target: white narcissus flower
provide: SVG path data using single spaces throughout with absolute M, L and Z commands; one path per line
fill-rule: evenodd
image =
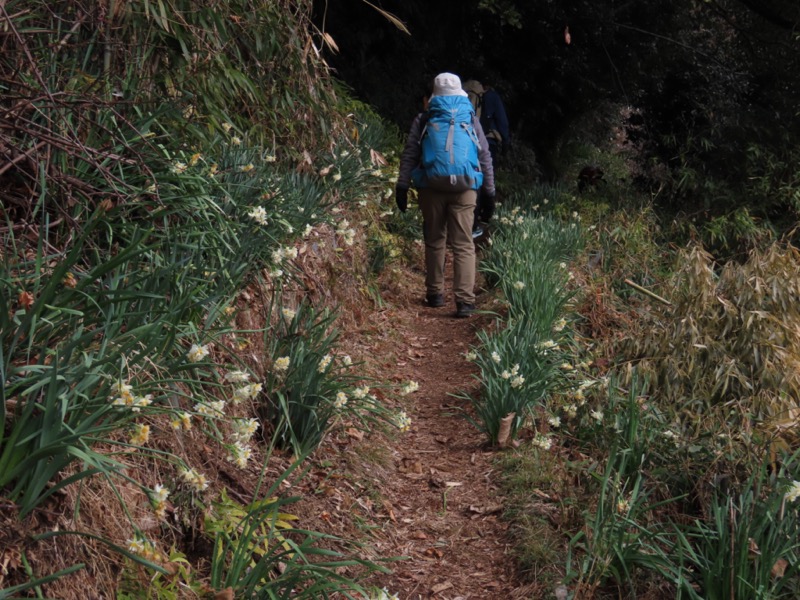
M 202 474 L 193 469 L 190 468 L 186 469 L 181 469 L 180 474 L 181 478 L 187 483 L 196 491 L 203 491 L 207 489 L 209 484 L 207 478 Z
M 247 214 L 260 225 L 268 225 L 266 209 L 260 206 L 256 206 Z
M 209 345 L 203 345 L 193 344 L 187 354 L 187 357 L 190 362 L 198 362 L 202 360 L 210 354 Z
M 143 424 L 135 424 L 130 438 L 129 439 L 129 443 L 133 445 L 140 446 L 144 445 L 148 442 L 150 433 L 150 429 L 149 425 Z
M 192 426 L 191 420 L 192 416 L 189 412 L 181 412 L 173 415 L 170 421 L 171 427 L 175 430 L 183 430 L 187 431 L 191 430 Z
M 537 434 L 531 443 L 536 446 L 544 450 L 549 450 L 552 446 L 552 438 L 548 437 L 541 434 Z
M 242 469 L 246 468 L 248 461 L 252 455 L 252 449 L 245 443 L 241 441 L 236 441 L 231 449 L 231 453 L 228 458 L 228 461 L 233 462 L 238 468 Z
M 324 373 L 330 364 L 332 360 L 331 354 L 326 354 L 320 361 L 317 369 L 319 373 Z
M 396 417 L 395 422 L 398 428 L 402 432 L 406 432 L 410 429 L 411 421 L 410 417 L 408 417 L 405 411 L 401 411 Z
M 225 380 L 232 383 L 239 383 L 246 382 L 249 380 L 250 374 L 243 371 L 238 370 L 229 372 L 225 376 Z
M 800 481 L 795 480 L 791 484 L 784 497 L 787 502 L 795 502 L 800 496 Z
M 403 395 L 407 395 L 411 393 L 416 392 L 419 388 L 419 384 L 415 381 L 410 381 L 402 388 L 401 393 Z
M 235 390 L 233 394 L 233 403 L 238 404 L 245 400 L 251 399 L 255 399 L 262 389 L 263 387 L 262 383 L 251 383 Z
M 233 419 L 232 424 L 233 433 L 232 434 L 234 441 L 247 442 L 257 430 L 259 426 L 258 420 L 254 418 L 248 418 L 246 419 Z
M 169 491 L 160 484 L 156 484 L 152 491 L 151 497 L 153 498 L 154 502 L 159 503 L 165 502 L 169 495 Z
M 359 388 L 354 389 L 352 394 L 354 398 L 359 399 L 366 398 L 370 391 L 368 386 L 364 386 Z

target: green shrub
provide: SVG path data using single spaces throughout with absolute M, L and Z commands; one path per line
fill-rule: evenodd
M 322 546 L 343 542 L 338 538 L 292 526 L 297 517 L 284 512 L 287 507 L 300 499 L 274 496 L 278 486 L 274 483 L 263 499 L 244 506 L 223 495 L 214 505 L 206 518 L 207 532 L 214 538 L 210 582 L 214 590 L 232 588 L 237 596 L 270 599 L 287 598 L 314 599 L 340 593 L 347 598 L 355 598 L 349 592 L 368 593 L 354 578 L 342 575 L 342 570 L 349 567 L 361 569 L 362 574 L 381 569 L 376 563 L 344 555 L 339 551 L 328 549 Z
M 386 411 L 357 374 L 353 374 L 353 367 L 350 356 L 336 354 L 336 342 L 340 334 L 333 326 L 335 315 L 327 311 L 318 311 L 306 301 L 294 309 L 282 308 L 274 325 L 264 331 L 264 341 L 270 361 L 268 366 L 261 408 L 266 421 L 272 425 L 275 444 L 281 448 L 291 448 L 298 455 L 308 453 L 318 446 L 333 421 L 343 419 L 354 420 L 357 426 L 365 427 L 369 424 L 388 419 Z
M 572 537 L 567 564 L 567 581 L 574 580 L 580 596 L 591 597 L 598 588 L 612 580 L 619 588 L 630 587 L 631 597 L 636 597 L 635 578 L 637 568 L 660 573 L 669 563 L 662 549 L 663 537 L 651 522 L 655 511 L 662 504 L 650 504 L 646 480 L 636 467 L 639 457 L 615 447 L 611 447 L 604 474 L 596 476 L 600 487 L 596 505 L 586 512 L 586 528 Z M 625 472 L 634 472 L 629 477 Z
M 537 406 L 541 405 L 548 394 L 559 385 L 559 366 L 563 360 L 562 351 L 545 343 L 551 341 L 542 339 L 523 321 L 519 320 L 507 325 L 504 329 L 492 334 L 482 331 L 478 333 L 479 349 L 475 354 L 474 360 L 480 371 L 477 377 L 481 382 L 480 395 L 476 398 L 466 396 L 472 407 L 473 414 L 468 415 L 468 420 L 486 435 L 490 444 L 505 443 L 516 437 L 519 429 Z M 513 414 L 505 439 L 499 440 L 503 420 Z
M 510 429 L 503 434 L 514 438 L 524 421 L 549 393 L 560 385 L 560 365 L 564 362 L 563 350 L 553 338 L 567 338 L 563 332 L 566 324 L 560 317 L 572 293 L 567 286 L 572 275 L 568 272 L 566 260 L 580 246 L 580 233 L 576 223 L 565 226 L 551 218 L 535 217 L 514 207 L 498 211 L 498 230 L 493 235 L 490 251 L 482 258 L 480 268 L 488 283 L 496 287 L 508 309 L 505 322 L 493 333 L 480 332 L 476 363 L 481 370 L 480 378 L 483 387 L 478 398 L 469 397 L 475 416 L 469 420 L 489 438 L 490 443 L 507 442 L 499 439 L 502 420 L 510 417 Z
M 776 482 L 765 464 L 754 472 L 739 492 L 725 493 L 721 490 L 715 494 L 708 511 L 708 518 L 697 518 L 691 525 L 675 524 L 675 544 L 670 550 L 673 580 L 678 584 L 680 598 L 720 600 L 731 598 L 752 598 L 758 600 L 776 600 L 782 598 L 796 598 L 800 588 L 798 565 L 800 545 L 798 516 L 794 504 L 799 484 L 795 481 L 787 487 L 782 478 Z M 789 459 L 786 469 L 795 469 L 795 459 Z

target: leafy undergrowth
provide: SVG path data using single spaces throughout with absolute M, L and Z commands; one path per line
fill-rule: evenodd
M 133 2 L 112 14 L 63 3 L 9 4 L 0 63 L 3 81 L 2 146 L 17 158 L 0 169 L 3 196 L 0 307 L 0 442 L 1 596 L 102 597 L 191 597 L 225 592 L 312 596 L 333 592 L 368 595 L 357 572 L 382 568 L 365 559 L 347 542 L 296 526 L 290 487 L 303 478 L 307 457 L 330 431 L 402 430 L 407 424 L 394 403 L 406 383 L 370 379 L 340 346 L 340 329 L 363 322 L 381 299 L 371 272 L 392 261 L 397 247 L 385 227 L 389 152 L 399 144 L 391 131 L 367 108 L 352 100 L 345 110 L 321 60 L 306 56 L 311 30 L 303 11 L 266 1 L 227 7 L 253 18 L 221 18 L 216 3 L 161 6 Z M 105 15 L 103 51 L 97 52 L 97 27 L 84 27 L 97 13 Z M 352 576 L 339 576 L 337 569 L 353 567 Z M 314 113 L 297 109 L 318 104 Z
M 795 382 L 797 316 L 795 312 L 797 251 L 784 243 L 753 250 L 746 262 L 719 264 L 699 247 L 664 256 L 644 206 L 632 229 L 628 211 L 611 211 L 585 228 L 585 249 L 569 261 L 575 292 L 564 306 L 562 321 L 549 317 L 550 337 L 538 346 L 561 352 L 560 376 L 549 376 L 550 389 L 516 401 L 527 404 L 526 419 L 515 431 L 522 444 L 501 456 L 510 519 L 520 565 L 543 594 L 567 598 L 726 598 L 730 597 L 793 598 L 798 594 L 798 520 L 795 502 L 800 488 L 794 429 L 799 391 Z M 524 281 L 504 294 L 510 304 L 505 332 L 515 330 L 514 314 L 547 316 L 558 294 L 544 293 L 548 301 L 520 297 Z M 484 368 L 486 402 L 491 403 L 493 386 L 513 377 L 499 362 L 496 376 Z M 554 213 L 579 217 L 582 199 L 564 194 Z M 520 252 L 518 245 L 503 250 L 506 258 L 544 256 L 545 250 Z M 525 200 L 540 211 L 544 195 L 554 196 L 554 190 L 543 190 Z M 497 347 L 494 335 L 485 344 L 487 354 Z

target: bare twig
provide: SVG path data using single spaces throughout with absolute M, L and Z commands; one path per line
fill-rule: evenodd
M 41 141 L 22 154 L 9 161 L 0 168 L 0 176 L 13 167 L 17 163 L 23 160 L 33 153 L 37 151 L 43 147 L 47 142 Z
M 84 13 L 77 19 L 71 28 L 59 42 L 56 47 L 55 53 L 65 46 L 71 36 L 76 32 L 86 19 L 86 14 Z

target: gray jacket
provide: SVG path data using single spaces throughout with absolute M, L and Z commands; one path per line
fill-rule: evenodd
M 411 173 L 420 164 L 421 156 L 420 138 L 422 134 L 422 121 L 425 113 L 419 113 L 414 119 L 403 151 L 401 155 L 397 185 L 398 188 L 409 188 L 411 184 Z M 479 140 L 479 161 L 484 178 L 481 190 L 485 193 L 493 196 L 495 192 L 495 186 L 492 159 L 488 142 L 478 118 L 473 117 L 473 126 Z

